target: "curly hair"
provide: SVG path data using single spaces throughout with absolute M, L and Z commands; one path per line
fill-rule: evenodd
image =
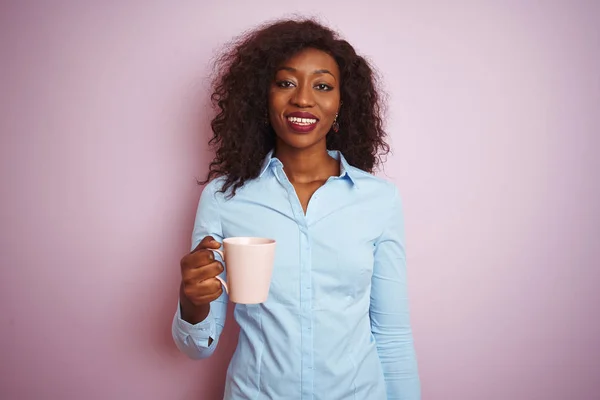
M 338 133 L 328 133 L 326 140 L 327 148 L 340 151 L 351 165 L 371 173 L 382 163 L 382 156 L 390 152 L 383 126 L 384 103 L 377 86 L 377 77 L 366 59 L 361 57 L 347 41 L 339 38 L 336 32 L 311 19 L 296 20 L 281 20 L 265 25 L 242 35 L 229 44 L 226 51 L 215 61 L 211 100 L 217 114 L 211 121 L 213 135 L 208 144 L 215 150 L 215 156 L 210 164 L 206 180 L 199 183 L 204 184 L 217 177 L 224 177 L 222 193 L 231 189 L 230 197 L 247 181 L 258 176 L 264 158 L 275 145 L 275 132 L 267 122 L 268 91 L 277 69 L 281 64 L 300 51 L 306 48 L 314 48 L 330 54 L 339 65 L 341 77 L 340 92 L 342 104 L 338 118 L 340 129 Z

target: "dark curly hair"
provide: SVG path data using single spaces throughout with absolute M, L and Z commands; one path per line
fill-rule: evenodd
M 213 92 L 210 99 L 218 114 L 210 121 L 213 135 L 208 144 L 215 150 L 215 157 L 210 164 L 206 180 L 199 183 L 204 184 L 217 177 L 223 176 L 225 180 L 221 192 L 231 191 L 231 197 L 248 180 L 258 177 L 264 156 L 275 147 L 275 133 L 270 125 L 266 124 L 268 104 L 268 90 L 279 66 L 302 49 L 313 48 L 324 51 L 331 55 L 339 65 L 341 77 L 340 95 L 343 103 L 338 116 L 340 131 L 334 134 L 328 134 L 326 140 L 328 149 L 339 150 L 351 165 L 371 173 L 382 162 L 381 157 L 389 152 L 389 145 L 385 142 L 386 134 L 383 127 L 383 100 L 377 88 L 377 78 L 372 68 L 364 58 L 358 55 L 348 42 L 339 38 L 334 31 L 311 19 L 296 20 L 280 20 L 244 34 L 232 42 L 214 64 Z

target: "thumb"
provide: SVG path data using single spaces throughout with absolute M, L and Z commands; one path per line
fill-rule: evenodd
M 222 245 L 211 236 L 207 236 L 202 239 L 198 245 L 192 252 L 193 253 L 200 250 L 205 249 L 219 249 Z

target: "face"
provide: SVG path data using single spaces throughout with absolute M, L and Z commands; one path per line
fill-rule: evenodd
M 285 147 L 299 150 L 319 146 L 326 147 L 326 136 L 331 128 L 340 106 L 340 75 L 339 68 L 333 57 L 322 51 L 309 48 L 303 50 L 284 62 L 277 72 L 269 90 L 269 119 L 277 137 L 277 145 L 278 151 Z

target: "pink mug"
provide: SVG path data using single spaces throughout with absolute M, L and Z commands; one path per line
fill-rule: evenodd
M 212 250 L 220 255 L 224 262 L 227 276 L 226 281 L 218 277 L 232 302 L 243 304 L 256 304 L 265 302 L 268 297 L 274 261 L 276 241 L 272 239 L 252 237 L 231 237 L 223 240 L 223 250 Z

